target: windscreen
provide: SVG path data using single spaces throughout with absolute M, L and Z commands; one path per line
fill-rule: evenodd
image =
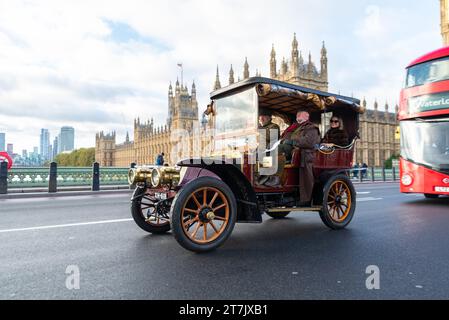
M 449 119 L 428 121 L 420 120 L 410 120 L 401 122 L 401 155 L 404 159 L 412 161 L 416 163 L 425 165 L 435 170 L 445 172 L 449 170 Z
M 444 58 L 427 62 L 411 67 L 407 70 L 407 73 L 405 86 L 406 88 L 423 85 L 429 83 L 440 81 L 447 80 L 449 79 L 449 57 Z

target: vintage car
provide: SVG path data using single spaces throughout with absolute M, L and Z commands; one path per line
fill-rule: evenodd
M 306 88 L 295 85 L 256 76 L 211 93 L 211 103 L 205 112 L 209 117 L 210 125 L 215 128 L 212 153 L 207 157 L 196 157 L 180 161 L 174 166 L 139 166 L 129 169 L 129 183 L 135 187 L 131 207 L 132 215 L 137 225 L 147 232 L 158 234 L 171 230 L 181 246 L 195 252 L 210 251 L 222 245 L 232 232 L 235 223 L 261 223 L 263 213 L 275 219 L 280 219 L 295 211 L 306 211 L 317 212 L 325 225 L 333 230 L 347 227 L 353 217 L 356 206 L 356 193 L 348 174 L 352 165 L 355 142 L 358 138 L 359 114 L 364 112 L 359 100 Z M 351 141 L 350 145 L 327 148 L 317 146 L 313 169 L 315 180 L 312 207 L 299 207 L 299 174 L 301 149 L 294 149 L 291 161 L 284 166 L 279 186 L 271 187 L 257 185 L 256 180 L 260 171 L 273 165 L 273 149 L 256 150 L 260 142 L 260 132 L 258 128 L 258 113 L 261 108 L 270 109 L 273 114 L 273 119 L 283 130 L 295 121 L 298 108 L 307 108 L 310 112 L 310 120 L 319 126 L 327 122 L 331 115 L 335 115 L 343 119 L 346 132 Z

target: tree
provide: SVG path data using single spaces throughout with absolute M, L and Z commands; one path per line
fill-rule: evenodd
M 392 155 L 389 159 L 385 160 L 384 165 L 386 169 L 391 169 L 393 165 L 392 166 L 393 160 L 399 159 L 399 155 Z
M 71 153 L 62 153 L 57 155 L 54 161 L 60 166 L 79 167 L 90 167 L 95 161 L 95 148 L 83 148 L 72 151 Z

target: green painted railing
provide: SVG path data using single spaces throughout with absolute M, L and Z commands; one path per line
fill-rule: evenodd
M 26 167 L 22 168 L 12 168 L 8 173 L 8 188 L 48 187 L 49 173 L 49 168 L 43 167 Z M 57 186 L 90 186 L 92 183 L 92 167 L 58 167 L 57 172 Z M 127 179 L 128 168 L 104 167 L 100 169 L 100 185 L 128 185 Z M 382 168 L 375 168 L 374 173 L 374 181 L 383 181 Z M 393 169 L 385 169 L 385 177 L 386 181 L 393 181 Z M 364 181 L 372 181 L 372 176 L 371 168 L 368 168 L 363 178 Z M 356 177 L 358 178 L 362 170 L 351 171 L 351 178 L 354 178 L 354 172 L 358 173 Z M 398 180 L 400 170 L 396 169 L 396 180 Z
M 20 188 L 43 187 L 48 187 L 49 175 L 49 168 L 43 167 L 31 167 L 15 168 L 13 167 L 8 173 L 7 179 L 8 181 L 8 188 Z M 90 186 L 92 183 L 92 167 L 57 167 L 57 186 Z M 128 183 L 127 177 L 129 168 L 102 167 L 104 168 L 100 168 L 100 185 L 127 185 Z

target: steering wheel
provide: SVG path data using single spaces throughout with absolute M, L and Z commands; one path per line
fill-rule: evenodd
M 6 161 L 8 164 L 7 168 L 9 169 L 7 170 L 10 170 L 13 164 L 13 160 L 12 159 L 7 152 L 0 152 L 0 162 L 2 162 Z

